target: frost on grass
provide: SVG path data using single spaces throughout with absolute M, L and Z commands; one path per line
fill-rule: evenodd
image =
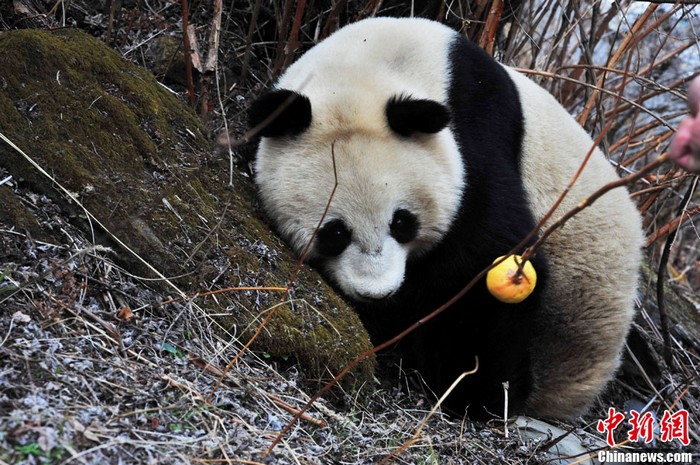
M 3 152 L 0 162 L 0 278 L 0 463 L 244 463 L 374 464 L 411 438 L 432 404 L 414 390 L 404 395 L 405 377 L 395 376 L 367 400 L 344 393 L 344 409 L 318 402 L 308 414 L 327 426 L 301 421 L 267 459 L 260 455 L 290 416 L 280 401 L 299 408 L 308 398 L 309 380 L 300 367 L 278 371 L 247 352 L 208 403 L 206 399 L 224 368 L 241 347 L 191 301 L 158 305 L 169 298 L 153 281 L 135 279 L 112 262 L 116 256 L 84 239 L 92 233 L 83 221 L 82 234 L 68 224 L 66 211 L 59 208 L 53 184 L 17 195 L 17 181 L 25 187 L 37 177 Z M 158 124 L 153 105 L 157 96 L 153 79 L 126 64 L 117 54 L 107 54 L 95 40 L 76 52 L 81 35 L 64 27 L 80 25 L 137 62 L 159 37 L 181 45 L 182 10 L 169 1 L 123 2 L 129 20 L 114 22 L 97 9 L 100 2 L 61 2 L 61 15 L 44 14 L 55 2 L 35 12 L 20 7 L 41 2 L 0 2 L 1 28 L 23 27 L 54 30 L 53 36 L 68 36 L 71 53 L 32 53 L 49 43 L 46 33 L 36 48 L 27 45 L 33 34 L 25 30 L 17 46 L 0 47 L 3 62 L 1 130 L 34 156 L 48 155 L 42 163 L 63 181 L 79 180 L 68 186 L 115 228 L 118 211 L 95 200 L 120 198 L 120 207 L 136 206 L 134 222 L 122 221 L 128 229 L 116 231 L 121 239 L 143 236 L 143 254 L 178 254 L 173 262 L 190 265 L 193 252 L 205 266 L 197 269 L 196 291 L 224 286 L 221 278 L 230 276 L 238 286 L 283 285 L 270 271 L 289 276 L 295 263 L 252 215 L 253 205 L 248 199 L 224 208 L 227 162 L 193 146 L 191 129 L 199 124 L 185 111 L 169 121 L 187 125 L 172 138 L 165 135 L 171 124 Z M 694 420 L 700 416 L 697 382 L 697 326 L 696 309 L 675 314 L 684 305 L 668 305 L 674 324 L 674 365 L 659 363 L 661 342 L 650 286 L 641 288 L 642 312 L 633 334 L 650 346 L 648 360 L 638 357 L 644 367 L 662 365 L 662 377 L 643 375 L 647 383 L 633 384 L 620 375 L 589 416 L 557 431 L 544 423 L 541 439 L 528 439 L 513 430 L 506 439 L 502 424 L 480 425 L 433 416 L 416 440 L 392 463 L 529 463 L 554 463 L 542 452 L 549 444 L 562 454 L 570 431 L 601 440 L 594 426 L 607 407 L 635 398 L 689 409 Z M 646 102 L 639 120 L 639 107 L 621 105 L 606 144 L 623 171 L 633 169 L 628 161 L 662 149 L 668 130 L 662 123 L 675 121 L 685 110 L 683 76 L 691 76 L 687 56 L 696 52 L 697 34 L 691 27 L 698 14 L 687 5 L 637 5 L 656 13 L 632 42 L 634 76 L 626 95 L 633 101 Z M 499 52 L 506 62 L 553 73 L 549 79 L 538 78 L 577 114 L 587 103 L 603 68 L 617 67 L 604 59 L 588 63 L 588 49 L 615 58 L 638 14 L 612 16 L 608 12 L 625 5 L 612 2 L 601 16 L 584 3 L 573 10 L 579 27 L 568 27 L 570 3 L 558 2 L 543 15 L 539 2 L 525 2 L 509 32 L 508 49 Z M 254 34 L 243 44 L 253 17 L 249 9 L 227 6 L 220 50 L 221 79 L 237 74 L 243 47 L 252 50 L 247 85 L 222 85 L 233 135 L 245 133 L 244 108 L 271 76 L 272 56 L 289 51 L 276 31 L 284 29 L 277 12 L 263 8 Z M 650 244 L 662 236 L 679 199 L 675 192 L 690 178 L 672 173 L 639 188 L 664 187 L 665 197 L 639 197 L 654 232 Z M 697 228 L 689 221 L 679 232 L 672 267 L 680 273 L 673 286 L 697 285 Z M 247 303 L 221 303 L 218 314 L 255 314 L 275 303 L 258 291 L 245 291 Z M 211 4 L 199 1 L 192 16 L 201 40 L 211 22 Z M 297 307 L 316 318 L 315 306 L 334 307 L 326 293 L 313 293 Z M 598 109 L 611 108 L 625 81 L 611 77 L 605 82 L 611 92 Z M 333 23 L 341 13 L 318 5 L 305 16 Z M 309 340 L 305 328 L 290 330 L 292 320 L 278 324 L 292 340 Z M 307 47 L 318 24 L 315 19 L 302 26 Z M 208 234 L 226 247 L 213 250 L 199 245 Z M 234 172 L 236 191 L 250 189 L 250 180 Z M 349 18 L 368 6 L 361 2 L 347 2 Z M 317 278 L 313 274 L 297 283 L 295 293 L 310 287 Z M 212 127 L 220 127 L 225 115 L 209 109 Z M 595 115 L 586 126 L 601 129 L 609 119 Z M 691 451 L 698 453 L 698 422 L 693 422 Z M 104 167 L 121 170 L 104 179 L 94 177 Z M 22 205 L 42 210 L 36 217 L 21 215 Z M 455 28 L 465 25 L 457 10 L 449 9 Z M 74 66 L 95 66 L 88 73 L 67 73 Z M 277 343 L 282 332 L 269 331 L 261 335 Z M 117 76 L 137 78 L 129 84 L 110 81 Z M 48 140 L 57 125 L 67 136 Z M 120 128 L 119 140 L 135 142 L 113 144 L 112 133 Z M 133 319 L 117 316 L 125 307 L 134 313 Z M 155 250 L 151 243 L 174 245 L 167 250 Z M 109 122 L 107 130 L 82 131 L 92 127 L 102 128 L 102 119 Z M 165 274 L 193 276 L 190 269 Z M 302 367 L 298 356 L 284 365 Z M 577 38 L 601 37 L 597 45 Z M 669 9 L 677 9 L 676 17 L 662 18 Z M 113 184 L 126 190 L 127 196 L 109 188 Z M 690 290 L 688 301 L 697 302 L 697 293 Z M 167 63 L 182 62 L 166 53 Z M 35 57 L 48 60 L 28 67 Z M 87 57 L 103 56 L 91 65 Z M 246 325 L 224 324 L 230 330 Z M 477 19 L 469 29 L 485 24 Z M 97 75 L 109 63 L 111 71 Z M 241 231 L 253 234 L 239 240 Z M 649 28 L 657 18 L 665 22 Z
M 235 188 L 227 188 L 229 161 L 213 152 L 204 124 L 175 96 L 164 89 L 146 70 L 124 60 L 122 56 L 83 32 L 73 29 L 54 31 L 23 29 L 0 34 L 0 62 L 7 64 L 0 73 L 0 130 L 18 149 L 0 141 L 0 218 L 10 227 L 52 244 L 68 243 L 73 254 L 79 249 L 52 219 L 65 218 L 94 242 L 115 248 L 111 258 L 133 275 L 171 278 L 169 285 L 158 279 L 150 283 L 163 294 L 158 301 L 184 294 L 201 296 L 193 310 L 218 316 L 217 323 L 246 341 L 264 318 L 273 315 L 252 347 L 273 357 L 288 358 L 304 372 L 304 380 L 315 384 L 342 369 L 349 361 L 370 348 L 369 338 L 356 314 L 307 267 L 299 274 L 288 303 L 278 306 L 282 292 L 222 290 L 243 287 L 283 287 L 288 283 L 297 262 L 255 213 L 252 182 L 236 168 L 231 174 Z M 101 282 L 79 282 L 73 275 L 82 262 L 73 259 L 61 270 L 48 258 L 30 270 L 52 285 L 62 281 L 69 308 L 76 299 L 89 316 L 101 301 L 70 294 L 92 289 Z M 346 376 L 346 386 L 366 384 L 374 373 L 371 359 Z M 174 304 L 160 309 L 175 319 L 189 307 Z M 49 317 L 60 305 L 50 299 L 40 303 Z M 118 292 L 108 303 L 115 312 L 125 307 Z M 29 97 L 36 113 L 21 113 Z M 204 299 L 209 290 L 218 294 Z M 36 251 L 26 252 L 37 259 Z
M 113 262 L 113 251 L 92 245 L 83 235 L 58 215 L 45 216 L 44 225 L 63 232 L 66 241 L 42 242 L 0 221 L 0 248 L 3 252 L 0 273 L 0 463 L 25 464 L 60 463 L 181 464 L 243 460 L 249 463 L 362 464 L 376 462 L 410 439 L 426 415 L 431 404 L 418 394 L 400 394 L 398 382 L 368 399 L 345 393 L 342 409 L 319 400 L 308 412 L 309 419 L 299 422 L 267 458 L 263 452 L 291 418 L 288 408 L 299 408 L 309 399 L 303 374 L 292 366 L 281 372 L 248 352 L 229 370 L 220 387 L 214 389 L 225 367 L 242 347 L 193 302 L 180 301 L 161 305 L 168 298 L 148 281 L 135 278 Z M 485 455 L 502 463 L 536 463 L 539 444 L 504 438 L 501 430 L 452 421 L 439 414 L 432 417 L 417 439 L 394 463 L 458 463 Z M 46 212 L 54 211 L 50 200 L 43 203 Z M 262 257 L 269 256 L 269 250 L 258 250 Z
M 14 463 L 44 463 L 72 458 L 93 463 L 190 463 L 191 457 L 214 457 L 230 454 L 250 455 L 266 446 L 267 431 L 278 431 L 288 417 L 271 405 L 268 396 L 299 396 L 293 378 L 282 379 L 274 370 L 246 355 L 209 402 L 205 400 L 219 377 L 201 367 L 205 362 L 222 368 L 238 348 L 215 336 L 211 320 L 183 302 L 160 307 L 162 297 L 141 283 L 135 282 L 111 262 L 107 250 L 91 250 L 88 243 L 76 238 L 72 246 L 40 244 L 2 224 L 0 239 L 5 255 L 0 320 L 0 413 L 0 459 Z M 126 323 L 115 318 L 120 306 L 128 306 L 137 316 Z

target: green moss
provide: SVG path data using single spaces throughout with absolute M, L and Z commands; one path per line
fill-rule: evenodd
M 48 31 L 22 30 L 0 33 L 0 131 L 70 191 L 77 194 L 83 205 L 113 233 L 167 276 L 185 276 L 176 282 L 189 294 L 209 289 L 214 279 L 221 288 L 240 285 L 286 286 L 297 261 L 253 213 L 254 190 L 248 179 L 236 173 L 233 190 L 228 188 L 228 160 L 215 156 L 205 128 L 192 111 L 159 85 L 147 71 L 133 65 L 92 37 L 75 30 Z M 259 350 L 297 360 L 310 379 L 328 378 L 328 372 L 336 373 L 355 357 L 370 348 L 369 339 L 356 315 L 310 270 L 304 270 L 295 284 L 293 305 L 280 307 L 255 346 Z M 15 151 L 0 141 L 0 165 L 18 181 L 21 188 L 49 196 L 90 235 L 95 226 L 84 222 L 83 210 L 69 202 L 51 181 Z M 197 303 L 221 315 L 223 309 L 236 309 L 222 321 L 227 327 L 252 328 L 239 336 L 245 341 L 252 333 L 260 314 L 277 303 L 278 295 L 260 292 L 255 295 L 233 292 L 210 299 L 202 299 Z M 0 220 L 36 231 L 38 222 L 17 202 L 6 201 L 0 209 Z M 372 358 L 357 369 L 348 381 L 363 383 L 371 379 L 374 363 Z M 119 256 L 122 264 L 138 274 L 149 274 L 129 252 L 122 250 Z M 116 248 L 97 228 L 97 238 Z M 14 195 L 5 188 L 0 196 Z M 256 244 L 270 252 L 267 257 Z
M 0 187 L 0 218 L 12 225 L 17 230 L 23 232 L 28 232 L 34 239 L 45 239 L 47 236 L 41 227 L 40 223 L 31 211 L 23 204 L 18 200 L 6 184 Z

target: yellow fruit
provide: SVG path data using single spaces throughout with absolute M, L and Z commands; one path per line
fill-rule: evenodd
M 537 278 L 535 270 L 530 261 L 524 263 L 521 271 L 518 264 L 522 263 L 522 257 L 519 255 L 511 255 L 493 268 L 487 273 L 486 282 L 489 292 L 497 299 L 505 303 L 520 303 L 531 294 L 534 289 Z M 493 263 L 500 261 L 503 257 L 499 257 Z

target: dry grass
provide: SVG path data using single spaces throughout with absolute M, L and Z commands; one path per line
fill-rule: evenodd
M 57 208 L 47 199 L 29 199 L 52 226 L 63 230 L 71 246 L 36 241 L 2 223 L 0 230 L 4 272 L 0 285 L 0 336 L 0 426 L 0 463 L 270 463 L 263 453 L 297 407 L 309 399 L 300 387 L 299 373 L 291 368 L 282 373 L 247 351 L 225 378 L 222 386 L 214 390 L 226 364 L 242 348 L 192 302 L 161 303 L 164 297 L 114 263 L 109 249 L 94 246 L 60 216 L 48 217 Z M 413 425 L 418 425 L 428 412 L 428 406 L 419 396 L 412 398 L 393 390 L 379 393 L 370 403 L 360 405 L 349 398 L 350 409 L 340 411 L 320 400 L 271 453 L 277 463 L 373 463 L 411 437 Z M 428 430 L 397 463 L 419 463 L 436 453 L 444 463 L 459 463 L 459 457 L 479 457 L 469 450 L 490 450 L 494 444 L 515 445 L 514 440 L 504 441 L 497 432 L 469 430 L 462 436 L 455 435 L 460 426 L 439 415 L 430 419 Z
M 224 368 L 241 349 L 192 302 L 180 301 L 160 306 L 165 297 L 112 262 L 109 251 L 95 246 L 63 219 L 48 198 L 26 197 L 46 224 L 64 230 L 67 245 L 42 243 L 13 230 L 11 223 L 0 225 L 0 463 L 270 463 L 263 453 L 294 411 L 308 400 L 293 368 L 282 373 L 246 352 L 227 375 L 223 387 L 212 391 Z M 505 63 L 521 68 L 554 94 L 595 135 L 601 134 L 602 146 L 622 175 L 632 173 L 665 151 L 674 126 L 686 111 L 685 86 L 700 67 L 700 24 L 694 4 L 617 2 L 612 4 L 554 0 L 526 1 L 514 14 L 498 0 L 470 2 L 436 2 L 433 7 L 415 7 L 415 13 L 433 17 L 459 28 Z M 574 424 L 592 439 L 600 437 L 594 422 L 610 404 L 630 400 L 664 410 L 676 402 L 690 412 L 692 451 L 698 451 L 700 407 L 698 384 L 698 318 L 700 285 L 697 178 L 667 165 L 641 179 L 631 190 L 645 216 L 649 263 L 665 286 L 666 310 L 659 314 L 655 272 L 648 273 L 639 300 L 640 315 L 635 330 L 639 344 L 631 348 L 630 369 L 618 378 L 590 416 Z M 247 101 L 271 83 L 271 79 L 313 42 L 345 23 L 370 14 L 408 15 L 411 11 L 400 2 L 296 2 L 286 1 L 223 5 L 218 54 L 218 72 L 181 87 L 200 99 L 197 107 L 216 133 L 228 119 L 234 137 L 244 133 L 243 113 Z M 366 404 L 349 399 L 345 411 L 318 401 L 273 451 L 274 463 L 373 463 L 411 439 L 431 407 L 417 393 L 399 394 L 396 388 L 403 378 Z M 157 35 L 181 34 L 176 25 L 183 18 L 179 5 L 165 1 L 125 2 L 123 9 L 100 16 L 90 2 L 46 2 L 25 0 L 0 10 L 2 27 L 71 25 L 71 21 L 108 39 L 132 61 L 146 62 L 146 49 Z M 439 415 L 431 417 L 412 446 L 394 458 L 394 463 L 546 463 L 543 445 L 515 435 L 505 439 L 502 429 L 457 422 Z M 216 17 L 208 2 L 191 2 L 188 18 L 202 49 L 212 53 L 206 41 Z M 137 319 L 115 318 L 124 307 L 133 310 Z M 240 147 L 236 155 L 244 158 L 249 148 Z

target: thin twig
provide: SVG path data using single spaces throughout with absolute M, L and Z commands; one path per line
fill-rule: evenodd
M 318 399 L 335 385 L 356 366 L 365 359 L 394 344 L 402 339 L 440 314 L 459 300 L 465 295 L 486 275 L 489 270 L 498 264 L 497 262 L 482 270 L 460 291 L 448 301 L 392 338 L 361 354 L 352 361 L 331 380 L 318 390 L 300 410 L 298 415 L 294 416 L 280 432 L 267 449 L 265 454 L 269 455 L 275 447 L 299 419 L 300 415 L 308 410 L 314 402 Z M 529 249 L 530 253 L 542 244 L 546 238 L 579 212 L 592 204 L 604 194 L 613 189 L 633 183 L 651 171 L 657 168 L 667 161 L 668 155 L 664 154 L 641 169 L 639 172 L 606 184 L 570 211 L 548 228 L 540 239 Z M 511 250 L 506 256 L 519 251 L 527 241 L 523 241 Z
M 653 170 L 664 164 L 668 159 L 668 154 L 665 153 L 642 168 L 638 172 L 608 183 L 585 199 L 546 229 L 538 239 L 529 249 L 529 255 L 527 251 L 522 257 L 529 256 L 545 242 L 548 237 L 579 212 L 590 206 L 599 198 L 606 193 L 616 188 L 632 184 Z
M 338 182 L 334 147 L 334 143 L 331 147 L 331 154 L 333 166 L 334 180 L 334 184 L 324 211 L 319 221 L 317 226 L 308 242 L 299 259 L 296 267 L 279 301 L 280 304 L 286 301 L 292 287 L 296 280 L 314 240 L 328 212 L 338 186 Z M 276 313 L 278 308 L 282 305 L 278 305 L 270 310 L 256 330 L 243 347 L 229 363 L 224 370 L 224 375 L 219 379 L 209 395 L 207 399 L 211 399 L 213 395 L 218 389 L 222 382 L 226 374 L 235 363 L 239 360 L 242 355 L 258 337 L 262 330 Z M 293 418 L 297 419 L 307 410 L 305 409 Z
M 411 445 L 417 441 L 418 437 L 429 420 L 445 400 L 465 377 L 477 373 L 479 369 L 479 360 L 477 356 L 475 356 L 475 365 L 474 369 L 464 372 L 460 375 L 457 378 L 442 395 L 422 421 L 411 438 L 405 442 L 380 461 L 378 465 L 388 464 L 390 460 L 397 456 L 404 451 Z
M 662 338 L 663 336 L 663 357 L 668 366 L 671 367 L 673 362 L 671 350 L 671 339 L 667 313 L 665 307 L 665 301 L 664 286 L 666 279 L 666 274 L 670 250 L 675 238 L 675 234 L 668 234 L 659 262 L 656 287 L 657 303 L 660 319 Z M 679 206 L 676 216 L 681 218 L 696 188 L 698 179 L 697 175 L 690 184 Z
M 188 32 L 188 0 L 182 0 L 183 37 L 183 47 L 185 71 L 187 80 L 187 89 L 189 104 L 194 108 L 196 101 L 195 97 L 194 84 L 192 69 L 191 55 L 190 40 Z

